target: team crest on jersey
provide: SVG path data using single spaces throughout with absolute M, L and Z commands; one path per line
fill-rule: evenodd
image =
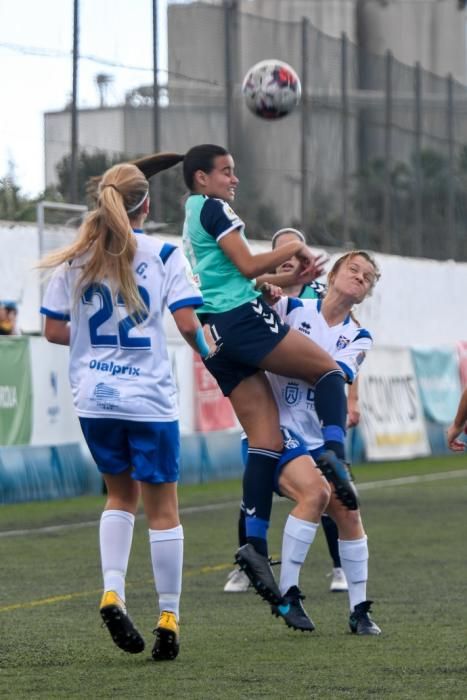
M 285 387 L 282 392 L 285 403 L 290 406 L 294 405 L 298 403 L 301 397 L 301 393 L 299 390 L 299 385 L 295 383 L 288 383 Z
M 337 349 L 341 350 L 347 347 L 347 346 L 350 342 L 350 339 L 346 338 L 345 336 L 341 335 L 338 339 L 336 345 Z

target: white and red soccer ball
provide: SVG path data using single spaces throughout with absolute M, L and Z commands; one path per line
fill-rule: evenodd
M 251 67 L 247 72 L 242 85 L 242 92 L 247 106 L 251 112 L 257 116 L 267 120 L 275 120 L 284 117 L 292 112 L 295 107 L 299 104 L 301 95 L 301 84 L 298 76 L 294 69 L 287 63 L 273 59 L 268 59 L 260 62 Z

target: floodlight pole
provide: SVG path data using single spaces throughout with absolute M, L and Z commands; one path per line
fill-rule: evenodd
M 78 162 L 78 124 L 77 105 L 78 83 L 79 34 L 79 0 L 74 0 L 73 11 L 73 53 L 72 86 L 71 117 L 71 146 L 70 169 L 70 188 L 69 195 L 71 202 L 76 203 L 78 200 L 78 178 L 77 174 Z
M 153 24 L 153 108 L 152 116 L 153 130 L 153 152 L 156 153 L 160 151 L 160 102 L 159 78 L 158 73 L 159 62 L 158 61 L 158 0 L 152 0 Z M 153 178 L 150 184 L 151 202 L 151 214 L 154 222 L 163 220 L 161 181 L 160 175 L 158 178 Z
M 307 18 L 303 17 L 301 22 L 302 54 L 302 87 L 301 120 L 301 226 L 306 238 L 309 233 L 309 200 L 310 196 L 308 150 L 310 114 L 310 107 L 308 90 L 309 78 L 309 56 L 308 47 L 310 22 Z

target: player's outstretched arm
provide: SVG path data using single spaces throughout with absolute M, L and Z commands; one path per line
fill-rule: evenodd
M 316 256 L 310 251 L 306 245 L 299 241 L 292 241 L 279 248 L 266 252 L 253 254 L 247 244 L 240 236 L 238 229 L 227 234 L 220 240 L 219 245 L 223 252 L 247 279 L 254 279 L 269 273 L 294 255 L 298 257 L 301 263 L 301 274 L 307 274 L 315 265 Z
M 47 340 L 52 343 L 70 346 L 70 327 L 68 322 L 66 321 L 46 317 L 44 334 Z
M 192 307 L 183 307 L 173 312 L 173 317 L 180 333 L 188 344 L 199 354 L 203 357 L 207 357 L 215 353 L 217 348 L 207 326 L 203 329 Z

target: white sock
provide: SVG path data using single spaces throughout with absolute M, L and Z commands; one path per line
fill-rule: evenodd
M 368 560 L 369 556 L 367 540 L 367 536 L 356 540 L 338 540 L 339 553 L 341 560 L 341 564 L 347 578 L 350 609 L 352 612 L 356 606 L 367 599 L 366 587 L 368 576 Z
M 149 529 L 149 535 L 152 564 L 156 590 L 158 594 L 160 611 L 166 610 L 175 614 L 178 621 L 179 615 L 179 607 L 182 584 L 183 546 L 184 535 L 182 524 L 177 527 L 165 530 L 155 530 Z
M 279 588 L 283 596 L 291 586 L 298 586 L 300 572 L 310 547 L 315 537 L 319 524 L 307 521 L 297 518 L 293 515 L 289 515 L 284 528 L 282 544 L 282 559 Z
M 132 543 L 135 516 L 129 512 L 118 510 L 107 510 L 102 513 L 99 530 L 100 551 L 104 591 L 114 590 L 125 602 L 125 580 Z

